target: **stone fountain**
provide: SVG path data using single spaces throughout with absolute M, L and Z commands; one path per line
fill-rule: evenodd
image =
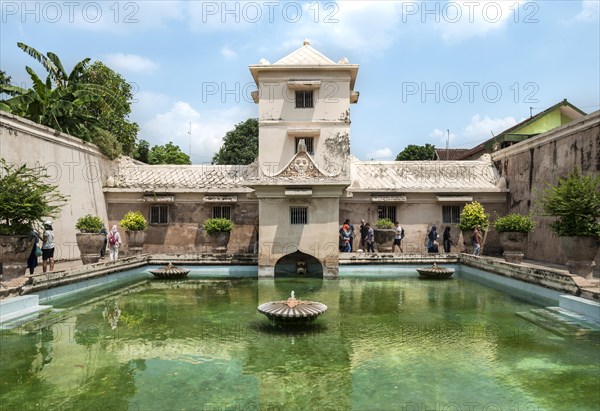
M 190 271 L 189 269 L 177 267 L 170 262 L 167 265 L 159 269 L 151 270 L 150 271 L 155 277 L 162 278 L 182 278 L 186 276 Z
M 417 271 L 422 279 L 447 279 L 451 277 L 454 273 L 454 269 L 450 269 L 445 267 L 438 266 L 435 262 L 431 267 L 423 268 L 418 268 Z
M 258 311 L 268 317 L 272 322 L 280 324 L 303 324 L 314 320 L 328 309 L 326 305 L 319 302 L 296 300 L 294 291 L 291 291 L 291 297 L 286 300 L 264 303 L 258 306 Z

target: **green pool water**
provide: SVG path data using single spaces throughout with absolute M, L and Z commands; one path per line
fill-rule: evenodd
M 0 401 L 2 410 L 254 410 L 512 410 L 597 410 L 600 404 L 600 348 L 597 340 L 564 338 L 518 318 L 515 313 L 538 307 L 521 299 L 459 277 L 448 281 L 421 281 L 414 274 L 395 278 L 352 277 L 326 281 L 319 280 L 193 279 L 174 281 L 143 280 L 117 290 L 102 292 L 53 304 L 62 311 L 2 334 L 0 357 Z M 330 309 L 309 326 L 296 330 L 275 328 L 256 308 L 262 302 L 286 299 L 292 289 L 300 299 L 324 302 Z

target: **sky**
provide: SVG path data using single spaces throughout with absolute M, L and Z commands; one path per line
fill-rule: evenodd
M 310 39 L 310 45 L 336 62 L 343 57 L 360 66 L 355 87 L 360 93 L 359 102 L 351 106 L 351 154 L 363 160 L 392 160 L 409 144 L 423 145 L 429 143 L 441 148 L 470 148 L 566 98 L 586 113 L 600 110 L 600 0 L 538 1 L 511 0 L 507 1 L 240 1 L 50 1 L 42 2 L 0 1 L 0 69 L 10 75 L 14 84 L 27 87 L 31 85 L 24 67 L 28 65 L 45 78 L 44 68 L 15 45 L 20 41 L 44 53 L 51 51 L 57 54 L 68 71 L 85 57 L 101 61 L 120 74 L 133 86 L 134 96 L 130 118 L 141 126 L 138 137 L 154 144 L 176 143 L 196 164 L 209 163 L 221 144 L 225 133 L 250 117 L 258 117 L 258 108 L 249 95 L 256 88 L 248 67 L 263 58 L 273 63 L 302 46 L 304 39 Z

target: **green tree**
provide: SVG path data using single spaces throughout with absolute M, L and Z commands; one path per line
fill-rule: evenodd
M 137 135 L 139 131 L 139 127 L 137 123 L 128 121 L 128 117 L 131 112 L 131 103 L 133 99 L 133 88 L 121 75 L 115 72 L 101 62 L 97 61 L 90 66 L 86 68 L 83 77 L 83 81 L 87 84 L 91 84 L 103 87 L 106 92 L 103 98 L 87 104 L 87 108 L 97 119 L 103 129 L 114 135 L 122 147 L 123 153 L 131 156 L 135 150 Z
M 258 155 L 258 119 L 254 118 L 250 118 L 244 122 L 238 123 L 233 130 L 227 132 L 223 140 L 223 144 L 219 150 L 212 159 L 212 163 L 218 165 L 246 165 L 255 161 Z
M 435 157 L 435 146 L 427 143 L 423 146 L 413 145 L 409 145 L 402 151 L 397 155 L 396 160 L 397 161 L 433 160 Z
M 190 157 L 182 151 L 179 146 L 175 145 L 171 142 L 170 142 L 165 145 L 156 145 L 151 148 L 148 154 L 148 164 L 191 164 Z
M 133 157 L 137 160 L 141 161 L 148 164 L 149 162 L 149 157 L 150 147 L 149 142 L 143 139 L 141 139 L 138 143 L 135 151 Z
M 11 81 L 11 77 L 6 75 L 6 74 L 4 71 L 0 70 L 0 85 L 9 85 Z

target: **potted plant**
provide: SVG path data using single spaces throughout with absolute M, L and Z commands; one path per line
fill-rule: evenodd
M 474 201 L 465 205 L 460 215 L 458 226 L 462 232 L 463 238 L 463 243 L 465 247 L 465 252 L 469 254 L 473 252 L 473 245 L 472 238 L 475 227 L 479 226 L 483 231 L 487 230 L 489 223 L 489 215 L 485 213 L 483 206 L 478 202 Z
M 231 230 L 234 228 L 234 223 L 230 220 L 226 218 L 211 218 L 204 221 L 203 226 L 210 238 L 210 241 L 214 248 L 212 249 L 216 252 L 226 252 Z
M 56 186 L 44 182 L 48 176 L 45 168 L 29 168 L 24 165 L 16 166 L 8 164 L 4 159 L 0 159 L 0 259 L 2 263 L 2 280 L 7 281 L 22 276 L 25 272 L 27 265 L 27 259 L 33 247 L 33 239 L 32 232 L 35 225 L 47 218 L 56 216 L 64 204 L 66 198 L 59 193 Z
M 132 254 L 139 254 L 142 252 L 146 234 L 146 228 L 148 227 L 148 223 L 140 211 L 128 211 L 119 223 L 121 227 L 125 228 L 125 232 L 129 251 Z
M 100 251 L 104 245 L 105 234 L 101 233 L 104 225 L 100 217 L 89 214 L 78 219 L 76 225 L 76 229 L 80 231 L 76 235 L 77 244 L 80 251 L 80 256 L 83 264 L 97 263 L 100 258 Z
M 598 219 L 600 215 L 600 175 L 581 176 L 576 167 L 567 178 L 560 178 L 556 186 L 549 185 L 544 191 L 540 200 L 542 215 L 557 217 L 550 225 L 551 230 L 558 236 L 563 250 L 567 258 L 567 266 L 570 273 L 579 275 L 589 279 L 593 276 L 593 272 L 600 242 L 600 223 Z
M 383 218 L 376 221 L 374 231 L 374 239 L 377 246 L 377 252 L 392 252 L 393 243 L 395 232 L 395 224 L 388 218 Z
M 499 234 L 500 240 L 504 250 L 503 254 L 505 261 L 518 264 L 522 262 L 524 255 L 525 244 L 527 239 L 528 233 L 534 229 L 535 223 L 529 215 L 524 215 L 515 213 L 496 218 L 492 225 Z

